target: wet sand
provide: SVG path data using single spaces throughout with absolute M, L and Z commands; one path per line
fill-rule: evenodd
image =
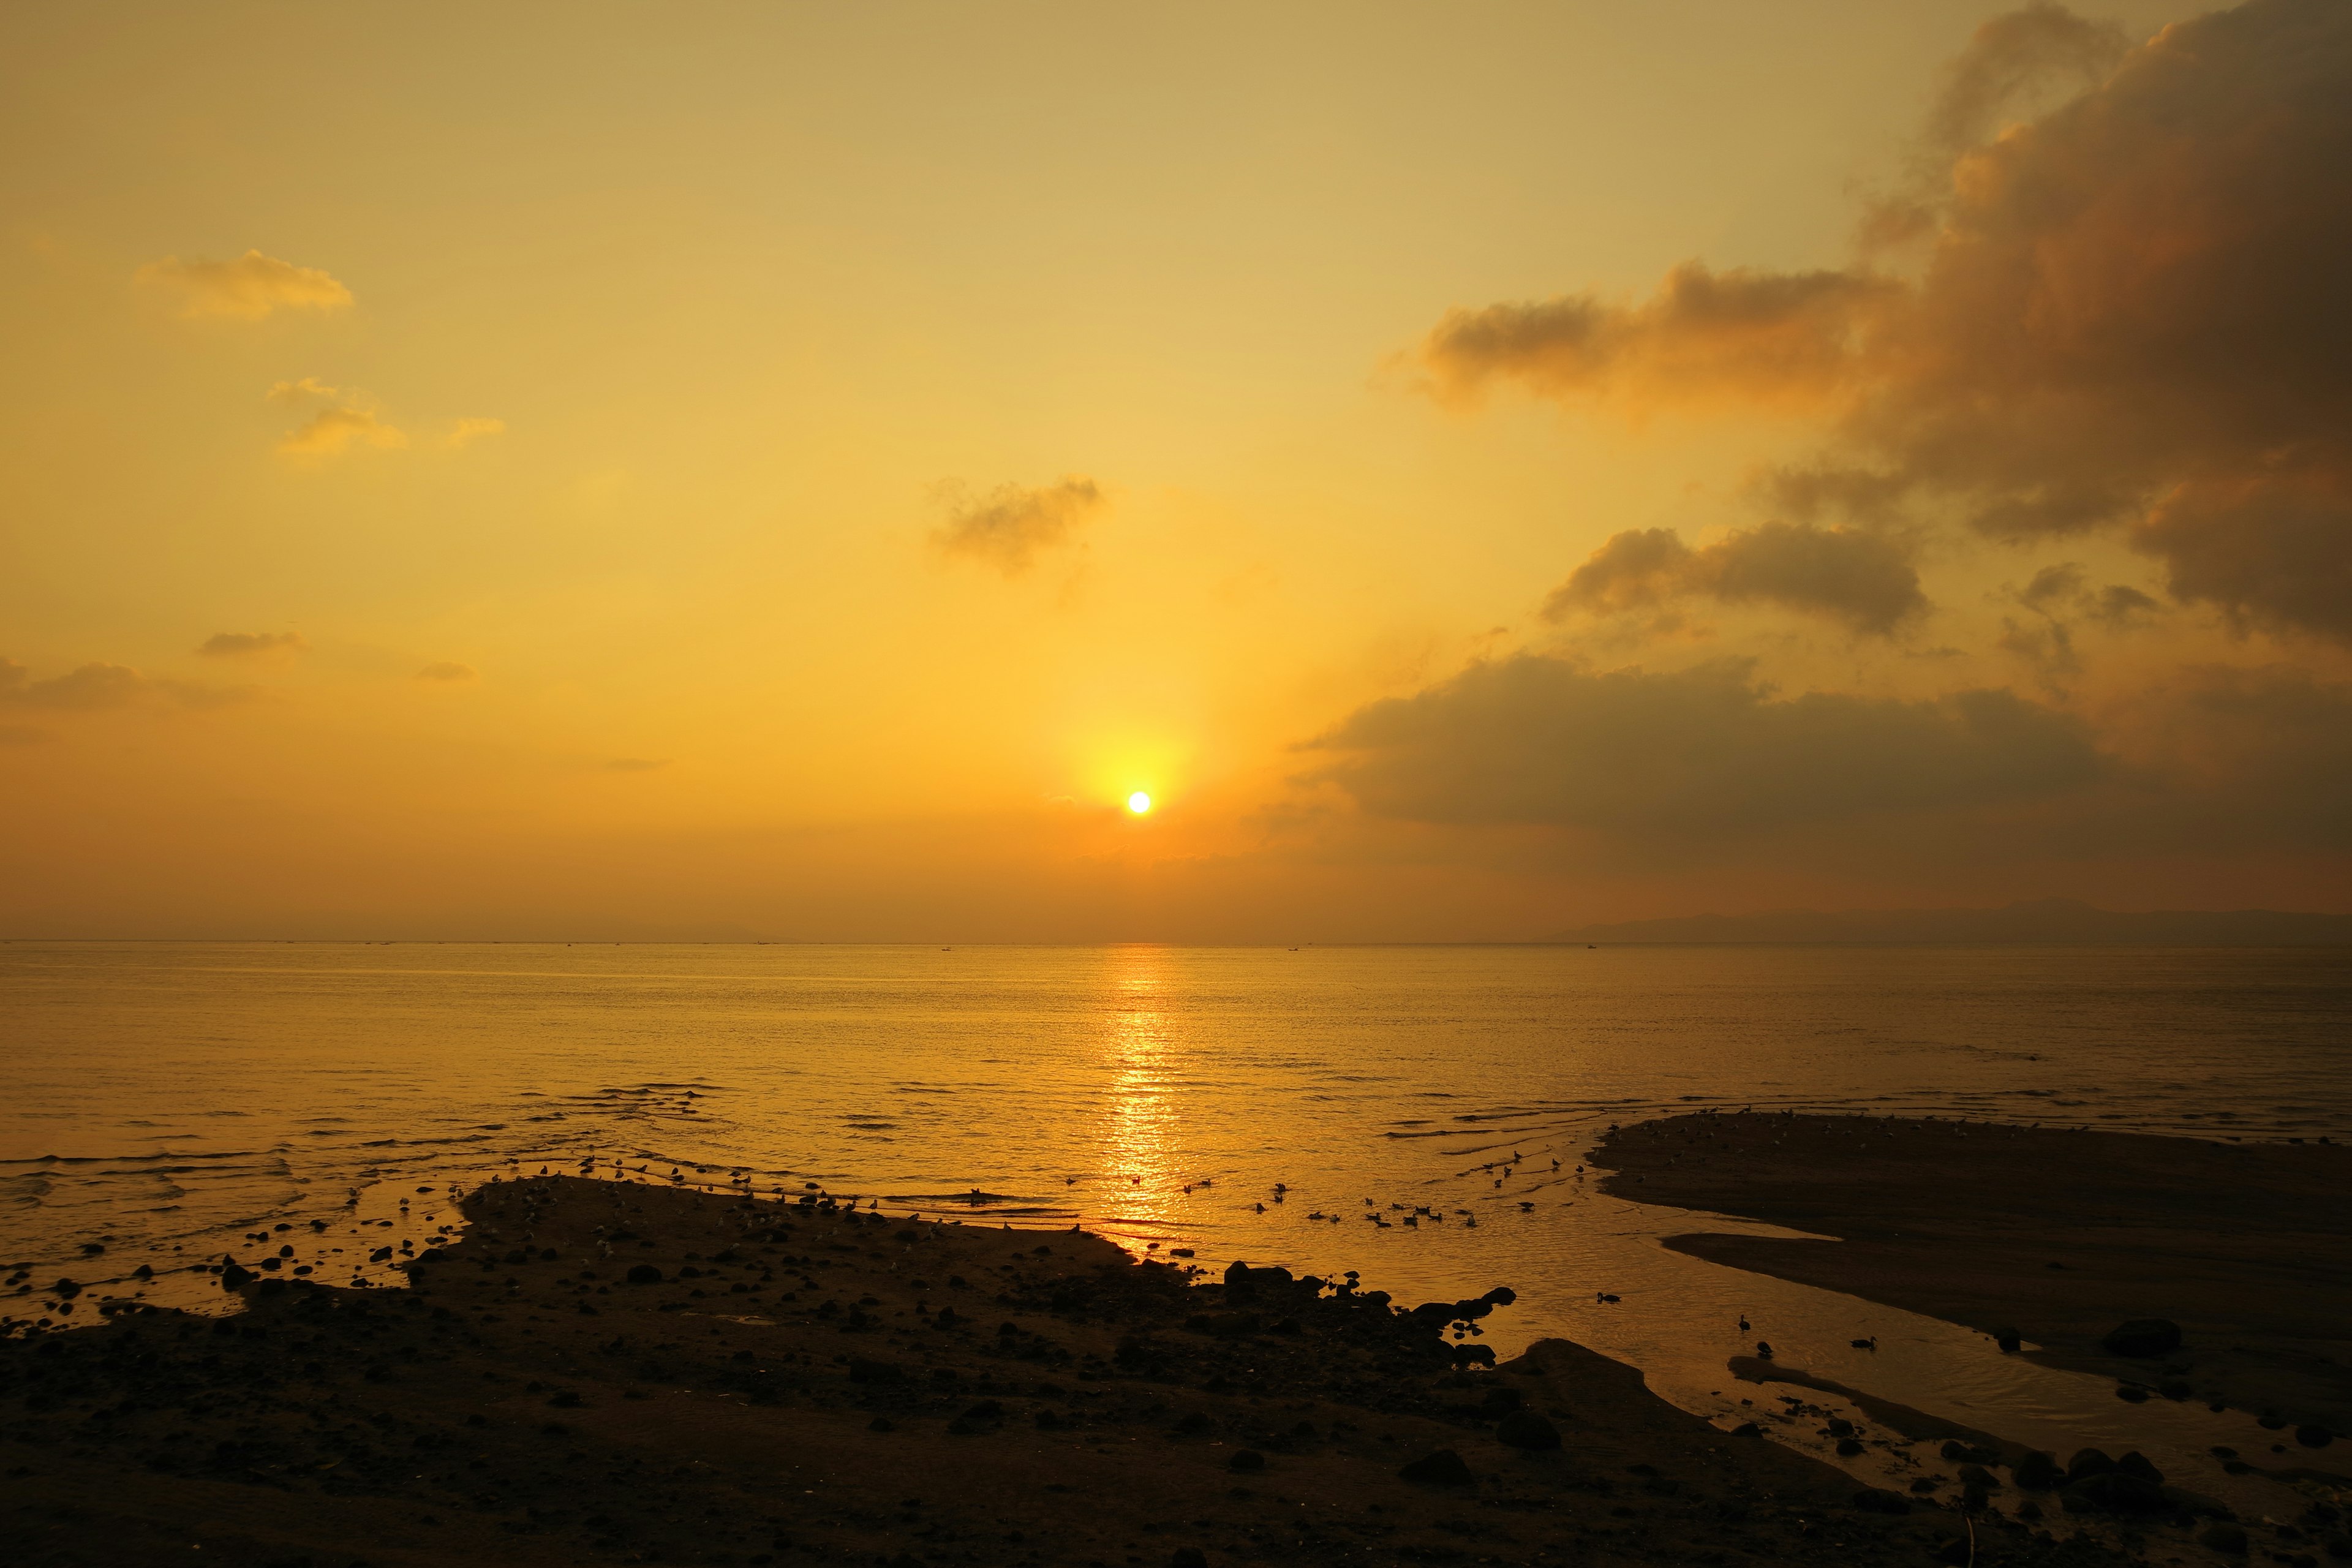
M 2044 1363 L 2115 1378 L 2120 1390 L 2215 1403 L 2278 1420 L 2287 1457 L 2268 1456 L 2268 1466 L 2352 1475 L 2352 1443 L 2316 1450 L 2291 1440 L 2292 1429 L 2307 1424 L 2352 1434 L 2352 1148 L 2324 1144 L 2240 1144 L 2170 1137 L 1897 1118 L 1744 1113 L 1678 1116 L 1615 1131 L 1594 1152 L 1614 1195 L 1752 1218 L 1840 1238 L 1825 1242 L 1708 1233 L 1675 1237 L 1667 1245 L 1707 1260 L 1852 1294 L 1996 1334 L 2013 1328 Z M 2179 1325 L 2179 1349 L 2156 1355 L 2116 1355 L 2101 1341 L 2122 1322 L 2155 1318 Z
M 100 1328 L 0 1342 L 0 1533 L 10 1563 L 333 1565 L 628 1563 L 1214 1564 L 1238 1563 L 1963 1563 L 1969 1528 L 1953 1509 L 1856 1491 L 1851 1477 L 1754 1436 L 1725 1432 L 1649 1394 L 1633 1370 L 1559 1340 L 1496 1369 L 1460 1365 L 1478 1346 L 1468 1300 L 1414 1313 L 1270 1272 L 1205 1285 L 1087 1236 L 887 1220 L 724 1195 L 557 1177 L 494 1184 L 466 1197 L 464 1239 L 413 1267 L 413 1289 L 350 1289 L 258 1279 L 236 1286 L 250 1310 L 225 1319 L 120 1308 Z M 1979 1563 L 2089 1563 L 2120 1561 L 2111 1550 L 1987 1515 L 1974 1522 Z M 1457 1474 L 1408 1480 L 1399 1471 L 1442 1451 L 1459 1457 Z

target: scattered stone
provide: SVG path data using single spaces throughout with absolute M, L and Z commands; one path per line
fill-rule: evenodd
M 653 1264 L 642 1263 L 630 1267 L 625 1278 L 628 1284 L 657 1284 L 662 1282 L 664 1278 L 662 1270 Z
M 2100 1342 L 2103 1348 L 2111 1354 L 2136 1359 L 2148 1359 L 2168 1355 L 2179 1347 L 2183 1340 L 2179 1325 L 2168 1320 L 2147 1319 L 2127 1321 L 2108 1331 Z
M 1911 1510 L 1911 1503 L 1899 1494 L 1874 1488 L 1865 1488 L 1853 1494 L 1852 1506 L 1863 1511 L 1892 1515 L 1908 1514 Z
M 2335 1434 L 2326 1426 L 2315 1425 L 2305 1425 L 2295 1427 L 2294 1436 L 2297 1442 L 2304 1447 L 2314 1448 L 2325 1448 L 2334 1441 Z
M 2218 1521 L 2207 1526 L 2197 1538 L 2200 1544 L 2210 1550 L 2231 1555 L 2245 1555 L 2249 1549 L 2249 1539 L 2245 1531 L 2239 1525 L 2226 1521 Z
M 2053 1490 L 2066 1480 L 2066 1474 L 2046 1452 L 2035 1451 L 2029 1454 L 2012 1468 L 2012 1479 L 2021 1489 L 2035 1491 Z
M 1396 1472 L 1402 1479 L 1425 1485 L 1470 1485 L 1475 1478 L 1458 1453 L 1451 1448 L 1440 1448 L 1404 1465 Z
M 1227 1468 L 1236 1473 L 1255 1473 L 1263 1471 L 1266 1466 L 1266 1460 L 1263 1453 L 1251 1449 L 1241 1449 L 1234 1452 L 1228 1460 Z
M 1530 1452 L 1556 1450 L 1561 1447 L 1561 1438 L 1558 1430 L 1550 1421 L 1532 1412 L 1519 1409 L 1504 1415 L 1496 1429 L 1497 1439 L 1509 1447 Z

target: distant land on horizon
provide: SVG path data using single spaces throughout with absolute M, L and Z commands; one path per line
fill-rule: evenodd
M 2038 945 L 2109 945 L 2271 946 L 2352 944 L 2352 915 L 2255 910 L 2221 910 L 2113 911 L 2065 898 L 2016 902 L 2000 908 L 1822 911 L 1801 910 L 1739 915 L 1706 914 L 1590 925 L 1559 933 L 1559 942 L 1660 943 L 1974 943 Z

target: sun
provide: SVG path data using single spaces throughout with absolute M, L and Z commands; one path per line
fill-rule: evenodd
M 1151 809 L 1152 802 L 1150 795 L 1146 792 L 1139 790 L 1133 793 L 1128 797 L 1127 804 L 1129 810 L 1132 813 L 1139 816 L 1147 813 Z

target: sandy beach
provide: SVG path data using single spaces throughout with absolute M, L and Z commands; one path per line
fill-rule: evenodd
M 1722 1431 L 1650 1395 L 1633 1370 L 1559 1340 L 1490 1369 L 1472 1327 L 1510 1309 L 1492 1280 L 1464 1300 L 1406 1313 L 1374 1292 L 1262 1270 L 1205 1284 L 1087 1236 L 922 1223 L 721 1194 L 558 1177 L 491 1184 L 465 1197 L 465 1237 L 414 1265 L 412 1290 L 352 1290 L 257 1276 L 236 1285 L 249 1310 L 226 1319 L 120 1308 L 99 1328 L 0 1342 L 0 1477 L 10 1561 L 28 1564 L 391 1565 L 594 1563 L 1209 1564 L 1233 1563 L 1965 1563 L 1972 1530 L 1979 1562 L 2116 1562 L 2109 1548 L 1880 1491 L 1752 1434 Z
M 1867 1298 L 1996 1334 L 2014 1330 L 2032 1357 L 2116 1379 L 2122 1396 L 2194 1398 L 2276 1420 L 2284 1454 L 2263 1457 L 2272 1469 L 2313 1468 L 2352 1476 L 2352 1443 L 2318 1449 L 2293 1440 L 2297 1427 L 2352 1432 L 2352 1149 L 2324 1143 L 2251 1143 L 1924 1119 L 1750 1113 L 1677 1116 L 1618 1130 L 1595 1152 L 1611 1194 L 1757 1219 L 1839 1238 L 1810 1241 L 1696 1232 L 1668 1244 L 1698 1258 Z M 2137 1347 L 2108 1337 L 2128 1321 L 2175 1323 L 2179 1342 L 2163 1347 L 2164 1331 Z

